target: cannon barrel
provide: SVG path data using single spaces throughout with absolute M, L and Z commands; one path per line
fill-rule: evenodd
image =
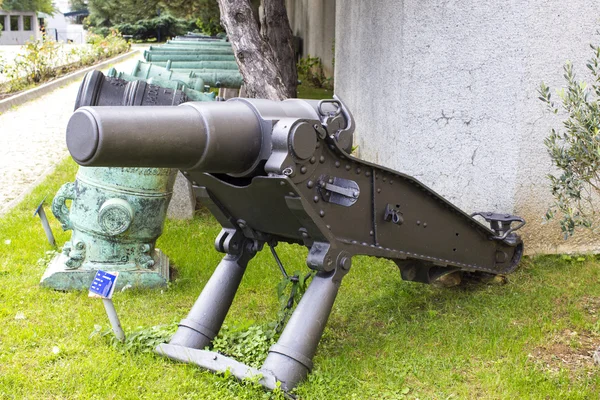
M 168 40 L 164 46 L 170 46 L 175 45 L 175 46 L 198 47 L 216 47 L 231 48 L 231 43 L 224 41 L 201 41 L 179 40 Z
M 226 70 L 232 72 L 238 72 L 238 64 L 234 61 L 174 61 L 168 60 L 166 61 L 152 61 L 152 65 L 162 66 L 168 69 L 205 69 Z
M 176 53 L 187 52 L 191 54 L 195 54 L 199 53 L 206 54 L 233 54 L 232 48 L 222 47 L 201 47 L 179 46 L 150 46 L 147 51 L 152 53 L 156 52 L 169 53 Z
M 133 76 L 144 79 L 155 77 L 174 80 L 179 80 L 200 91 L 204 84 L 219 87 L 229 87 L 238 88 L 242 85 L 243 81 L 242 75 L 237 70 L 207 69 L 197 69 L 183 70 L 179 69 L 173 70 L 151 63 L 138 61 L 131 74 Z M 128 79 L 124 74 L 120 73 L 114 77 Z M 193 78 L 199 78 L 204 82 L 200 83 Z
M 150 62 L 164 62 L 168 61 L 183 62 L 190 62 L 211 61 L 224 62 L 231 61 L 235 62 L 235 56 L 233 54 L 199 54 L 177 53 L 168 53 L 164 52 L 160 53 L 154 52 L 144 52 L 144 58 Z
M 101 167 L 154 167 L 177 168 L 183 170 L 246 175 L 255 169 L 260 162 L 271 156 L 271 131 L 274 121 L 291 117 L 318 120 L 319 101 L 292 99 L 281 102 L 258 99 L 233 99 L 226 102 L 189 102 L 176 107 L 109 107 L 81 107 L 73 114 L 68 122 L 66 136 L 67 146 L 74 160 L 81 165 Z M 331 111 L 331 105 L 322 105 L 326 111 Z M 302 137 L 295 138 L 302 143 Z
M 261 127 L 255 113 L 242 102 L 229 102 L 225 108 L 220 104 L 198 103 L 186 103 L 178 107 L 82 107 L 73 114 L 68 123 L 66 135 L 68 149 L 76 162 L 84 166 L 155 167 L 176 168 L 221 173 L 240 173 L 251 167 L 257 158 L 261 147 Z

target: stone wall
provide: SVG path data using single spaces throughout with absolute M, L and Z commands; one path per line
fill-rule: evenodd
M 474 0 L 401 1 L 385 0 L 374 2 L 348 0 L 337 4 L 336 19 L 335 91 L 348 105 L 357 122 L 356 141 L 360 157 L 412 175 L 466 211 L 493 211 L 513 213 L 525 217 L 529 223 L 522 231 L 528 253 L 543 253 L 600 250 L 600 241 L 583 236 L 565 242 L 556 224 L 542 225 L 542 218 L 551 200 L 546 175 L 553 170 L 542 141 L 552 127 L 561 127 L 561 118 L 547 113 L 536 92 L 542 80 L 554 88 L 563 86 L 562 68 L 565 61 L 572 60 L 580 77 L 587 77 L 585 62 L 592 54 L 589 43 L 600 44 L 600 3 L 589 0 L 516 0 L 504 2 L 482 2 Z
M 336 19 L 335 14 L 336 4 L 336 0 L 286 0 L 286 6 L 291 27 L 294 35 L 302 38 L 302 57 L 312 56 L 321 58 L 325 74 L 331 77 L 333 74 L 333 68 L 334 46 Z

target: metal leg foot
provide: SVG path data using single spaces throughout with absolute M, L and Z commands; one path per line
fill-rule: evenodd
M 261 370 L 276 377 L 281 383 L 281 387 L 286 391 L 294 388 L 298 383 L 304 379 L 312 368 L 312 361 L 329 316 L 340 286 L 341 278 L 332 273 L 318 273 L 313 279 L 290 319 L 277 343 L 270 348 L 269 353 Z
M 186 318 L 181 321 L 178 329 L 172 338 L 169 344 L 196 349 L 207 347 L 218 333 L 229 310 L 242 278 L 249 260 L 255 255 L 255 250 L 248 248 L 252 246 L 244 246 L 240 255 L 227 254 L 222 260 L 209 280 Z

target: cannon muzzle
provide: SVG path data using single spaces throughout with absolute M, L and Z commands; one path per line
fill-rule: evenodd
M 76 162 L 83 166 L 119 167 L 161 167 L 234 174 L 244 172 L 254 165 L 260 154 L 262 139 L 260 121 L 251 108 L 243 102 L 203 103 L 187 103 L 177 107 L 160 106 L 154 107 L 81 107 L 69 119 L 66 136 L 68 149 Z

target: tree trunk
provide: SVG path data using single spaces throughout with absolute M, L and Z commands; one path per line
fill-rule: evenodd
M 245 82 L 246 96 L 250 97 L 280 100 L 296 96 L 297 75 L 292 42 L 292 35 L 283 0 L 263 0 L 263 5 L 265 12 L 264 37 L 248 0 L 218 0 L 221 16 L 221 22 L 225 29 L 232 45 L 237 62 Z
M 262 0 L 264 18 L 261 22 L 261 28 L 263 36 L 271 48 L 274 54 L 275 60 L 285 86 L 288 88 L 293 88 L 293 95 L 288 97 L 296 97 L 296 90 L 298 78 L 297 74 L 295 54 L 293 42 L 293 33 L 290 26 L 286 10 L 285 0 Z

